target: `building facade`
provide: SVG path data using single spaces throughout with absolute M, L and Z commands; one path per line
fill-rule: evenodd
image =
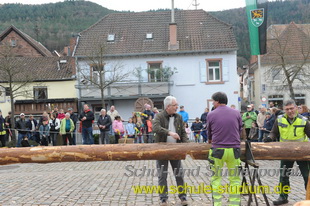
M 310 74 L 310 24 L 297 24 L 293 23 L 282 25 L 271 25 L 267 30 L 267 53 L 261 57 L 260 70 L 257 62 L 252 65 L 255 70 L 254 76 L 255 78 L 254 97 L 256 104 L 261 104 L 267 107 L 269 102 L 274 102 L 277 107 L 282 107 L 283 101 L 292 98 L 289 85 L 292 85 L 292 89 L 294 92 L 294 98 L 298 104 L 309 104 L 310 102 L 309 84 L 307 80 Z
M 176 97 L 180 105 L 184 105 L 191 119 L 201 115 L 206 107 L 212 108 L 211 96 L 214 92 L 222 91 L 228 94 L 229 104 L 239 105 L 239 85 L 237 71 L 237 44 L 231 26 L 219 20 L 202 10 L 178 11 L 173 12 L 167 11 L 160 12 L 118 13 L 108 15 L 86 30 L 81 32 L 77 40 L 77 44 L 73 54 L 76 59 L 78 83 L 77 87 L 81 104 L 89 103 L 97 113 L 102 108 L 100 91 L 97 82 L 104 78 L 106 84 L 115 76 L 117 70 L 124 74 L 123 78 L 108 85 L 104 90 L 105 108 L 113 104 L 125 120 L 130 117 L 132 112 L 140 110 L 144 102 L 151 102 L 152 106 L 163 109 L 163 100 L 168 94 Z M 105 77 L 100 78 L 103 72 Z

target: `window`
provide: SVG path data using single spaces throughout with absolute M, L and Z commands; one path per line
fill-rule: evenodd
M 148 76 L 149 82 L 162 82 L 163 80 L 162 63 L 163 62 L 148 62 Z
M 295 94 L 295 101 L 297 105 L 300 105 L 305 104 L 305 94 Z
M 11 47 L 15 47 L 17 44 L 16 40 L 15 39 L 11 39 L 10 42 Z
M 149 40 L 153 39 L 153 33 L 147 33 L 146 35 L 146 39 Z
M 218 82 L 222 81 L 222 69 L 221 60 L 215 59 L 214 60 L 210 59 L 212 60 L 207 60 L 207 73 L 208 79 L 207 77 L 208 82 Z
M 114 42 L 115 40 L 115 34 L 108 34 L 107 41 L 110 42 Z
M 40 100 L 47 99 L 48 95 L 47 97 L 47 87 L 34 87 L 33 89 L 34 95 L 34 99 L 36 100 Z
M 279 81 L 280 79 L 280 70 L 274 69 L 272 71 L 272 81 Z
M 95 83 L 99 84 L 100 82 L 100 76 L 102 73 L 104 66 L 96 65 L 92 65 L 91 68 L 91 82 L 97 84 Z
M 283 105 L 283 95 L 269 95 L 268 98 L 268 103 L 273 102 L 275 106 L 276 107 L 281 108 Z
M 5 94 L 6 96 L 10 96 L 10 88 L 9 87 L 5 87 Z

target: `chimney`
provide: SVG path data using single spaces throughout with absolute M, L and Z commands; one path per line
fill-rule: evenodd
M 67 52 L 68 55 L 66 56 L 72 56 L 72 52 L 73 52 L 77 42 L 77 36 L 74 36 L 70 38 L 70 44 L 68 50 L 68 54 Z
M 175 23 L 174 12 L 175 14 L 174 9 L 174 0 L 170 0 L 172 1 L 171 20 L 171 23 L 169 25 L 169 37 L 168 50 L 178 50 L 179 48 L 179 42 L 177 40 L 177 24 Z

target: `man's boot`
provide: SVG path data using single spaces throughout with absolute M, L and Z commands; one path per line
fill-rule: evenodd
M 280 196 L 277 200 L 273 201 L 273 204 L 276 205 L 282 205 L 288 203 L 288 201 L 286 197 Z

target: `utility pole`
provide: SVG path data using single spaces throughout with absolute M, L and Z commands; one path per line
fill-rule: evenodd
M 191 5 L 195 6 L 195 10 L 197 10 L 197 7 L 201 4 L 197 3 L 197 0 L 193 0 L 195 1 L 195 3 Z

